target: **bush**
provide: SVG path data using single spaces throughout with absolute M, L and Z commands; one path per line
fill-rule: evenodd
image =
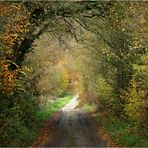
M 99 104 L 101 104 L 105 106 L 103 107 L 109 108 L 111 107 L 113 100 L 113 89 L 111 85 L 106 82 L 104 78 L 100 77 L 98 77 L 97 82 L 96 95 L 98 99 Z
M 28 99 L 29 96 L 25 94 L 21 93 L 22 94 L 8 95 L 1 95 L 1 105 L 0 111 L 1 109 L 0 120 L 0 146 L 26 146 L 26 145 L 31 139 L 34 132 L 33 132 L 37 126 L 36 123 L 37 119 L 36 118 L 36 112 L 37 108 L 34 101 Z M 3 106 L 3 107 L 1 106 L 2 104 Z

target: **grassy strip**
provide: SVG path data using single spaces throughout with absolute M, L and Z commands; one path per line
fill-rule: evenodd
M 40 110 L 37 114 L 38 119 L 42 121 L 47 119 L 50 118 L 51 114 L 57 111 L 61 108 L 65 106 L 73 97 L 73 95 L 67 95 L 66 97 L 60 98 L 53 102 L 49 104 Z
M 45 121 L 51 117 L 52 113 L 56 112 L 63 107 L 72 99 L 74 95 L 68 95 L 62 98 L 60 98 L 49 104 L 42 108 L 38 111 L 36 117 L 37 115 L 37 119 L 38 121 L 36 125 L 35 129 L 33 129 L 27 132 L 28 134 L 26 136 L 26 144 L 29 145 L 27 144 L 32 144 L 38 134 L 38 131 L 42 125 L 44 121 Z
M 138 133 L 139 132 L 135 130 L 134 127 L 132 127 L 127 123 L 123 121 L 116 117 L 109 116 L 106 118 L 107 117 L 102 117 L 101 113 L 100 115 L 99 113 L 95 118 L 95 119 L 97 122 L 98 123 L 106 130 L 113 139 L 114 140 L 116 141 L 119 146 L 126 147 L 142 147 L 140 146 L 145 147 L 147 147 L 148 145 L 148 140 L 145 138 L 140 137 Z
M 83 104 L 85 105 L 81 108 L 87 112 L 91 112 L 94 111 L 95 108 L 96 107 L 90 104 Z
M 148 141 L 146 137 L 142 137 L 139 135 L 139 131 L 132 127 L 127 123 L 120 119 L 107 114 L 107 113 L 100 112 L 98 113 L 93 113 L 91 114 L 94 119 L 95 119 L 96 123 L 104 129 L 111 137 L 117 144 L 118 146 L 127 147 L 148 147 Z M 87 104 L 86 104 L 82 107 L 85 111 L 92 112 L 94 108 L 95 107 Z

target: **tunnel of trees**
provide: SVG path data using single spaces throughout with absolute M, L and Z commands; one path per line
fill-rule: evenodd
M 0 146 L 16 146 L 18 145 L 27 146 L 29 137 L 37 127 L 39 122 L 36 114 L 41 107 L 53 100 L 63 96 L 68 92 L 81 92 L 81 100 L 89 103 L 93 103 L 97 105 L 96 111 L 105 110 L 111 115 L 116 116 L 130 125 L 133 129 L 138 130 L 141 136 L 148 137 L 148 94 L 147 90 L 148 76 L 148 63 L 147 46 L 148 28 L 147 21 L 148 3 L 145 1 L 121 1 L 85 1 L 26 1 L 14 2 L 6 1 L 0 2 Z

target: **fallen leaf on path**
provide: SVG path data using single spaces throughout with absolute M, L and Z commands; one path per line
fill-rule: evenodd
M 57 113 L 55 113 L 50 119 L 44 122 L 42 128 L 39 129 L 39 133 L 35 140 L 35 142 L 29 147 L 38 147 L 43 146 L 48 143 L 50 143 L 54 140 L 55 134 L 55 127 L 56 121 L 58 117 L 59 114 Z

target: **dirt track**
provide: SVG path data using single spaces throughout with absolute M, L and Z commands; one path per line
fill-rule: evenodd
M 98 133 L 95 126 L 93 122 L 87 113 L 83 112 L 84 111 L 77 109 L 73 109 L 75 110 L 61 111 L 57 121 L 56 124 L 56 136 L 54 142 L 45 144 L 44 146 L 49 147 L 105 147 L 106 145 L 106 144 L 101 138 L 98 134 Z

